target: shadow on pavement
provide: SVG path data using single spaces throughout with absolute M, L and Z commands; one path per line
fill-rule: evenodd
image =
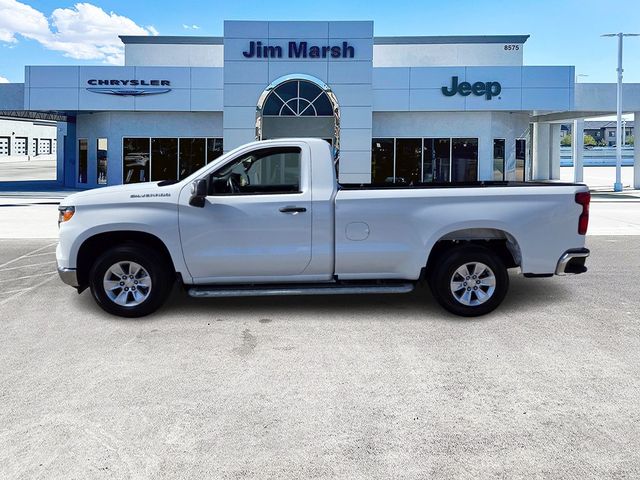
M 219 298 L 191 298 L 177 285 L 161 309 L 148 317 L 130 320 L 122 318 L 123 321 L 151 321 L 162 319 L 166 316 L 199 317 L 210 315 L 213 320 L 224 319 L 244 313 L 251 316 L 276 317 L 285 317 L 302 315 L 341 318 L 345 320 L 370 320 L 374 317 L 392 319 L 413 317 L 436 318 L 447 321 L 474 321 L 489 320 L 496 314 L 520 313 L 524 310 L 536 308 L 540 304 L 563 301 L 571 298 L 574 293 L 569 287 L 552 278 L 540 279 L 528 279 L 516 274 L 510 274 L 510 288 L 506 298 L 496 311 L 485 316 L 469 319 L 450 314 L 440 307 L 425 284 L 421 284 L 410 294 L 368 295 L 300 296 Z M 74 295 L 74 302 L 79 308 L 102 314 L 106 318 L 117 319 L 102 311 L 94 302 L 88 289 L 79 296 Z

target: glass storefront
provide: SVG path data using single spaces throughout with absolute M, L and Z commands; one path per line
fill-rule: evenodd
M 393 182 L 394 170 L 394 138 L 378 138 L 372 140 L 372 183 L 380 183 Z
M 494 139 L 493 144 L 493 181 L 503 181 L 505 178 L 505 139 Z
M 97 176 L 97 184 L 107 184 L 107 176 L 108 154 L 108 138 L 98 138 L 96 146 Z
M 206 139 L 202 138 L 181 138 L 179 142 L 179 179 L 181 180 L 205 165 L 206 161 L 206 149 L 205 145 Z
M 123 183 L 137 183 L 149 181 L 150 142 L 150 138 L 124 138 L 123 143 Z
M 151 181 L 168 180 L 177 180 L 178 158 L 178 138 L 151 138 L 151 157 L 153 160 L 151 166 Z
M 516 175 L 516 181 L 525 181 L 525 174 L 526 152 L 526 139 L 516 139 L 515 143 Z
M 421 183 L 421 173 L 422 139 L 414 139 L 396 138 L 395 175 L 395 183 L 406 184 Z
M 206 164 L 218 158 L 223 152 L 223 142 L 221 138 L 123 138 L 123 183 L 135 183 L 139 182 L 183 179 Z
M 78 139 L 78 183 L 87 183 L 88 165 L 88 139 Z
M 452 141 L 452 157 L 451 182 L 466 182 L 477 181 L 478 175 L 478 138 L 454 138 Z
M 478 175 L 478 138 L 373 138 L 372 143 L 372 183 L 381 183 L 415 184 L 425 182 L 470 182 L 477 181 Z
M 425 138 L 423 141 L 423 182 L 450 182 L 450 156 L 451 142 L 449 138 Z

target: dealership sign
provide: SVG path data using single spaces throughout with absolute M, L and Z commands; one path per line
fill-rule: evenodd
M 289 41 L 285 49 L 280 45 L 265 45 L 260 41 L 250 41 L 248 49 L 242 52 L 245 58 L 282 58 L 286 50 L 287 58 L 354 58 L 355 54 L 355 48 L 344 41 L 339 45 L 310 45 L 305 41 Z
M 87 88 L 88 92 L 124 96 L 136 96 L 160 94 L 166 93 L 171 91 L 170 84 L 170 80 L 144 80 L 132 79 L 128 80 L 116 79 L 88 79 L 87 84 L 92 86 Z
M 458 76 L 453 76 L 451 80 L 451 87 L 444 86 L 440 88 L 444 95 L 449 97 L 458 94 L 462 96 L 467 96 L 471 94 L 478 96 L 485 96 L 486 100 L 490 100 L 492 97 L 497 96 L 501 93 L 502 88 L 500 83 L 495 81 L 487 82 L 476 82 L 472 84 L 466 81 L 458 83 Z

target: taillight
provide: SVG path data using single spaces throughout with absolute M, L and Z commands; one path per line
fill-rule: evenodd
M 582 211 L 579 217 L 578 228 L 578 233 L 581 235 L 586 235 L 587 230 L 588 226 L 589 214 L 589 206 L 591 197 L 590 192 L 578 192 L 575 196 L 575 202 L 582 206 Z

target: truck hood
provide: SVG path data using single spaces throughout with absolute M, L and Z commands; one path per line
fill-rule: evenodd
M 165 201 L 172 200 L 177 202 L 177 197 L 179 192 L 182 187 L 182 183 L 178 183 L 162 186 L 157 185 L 161 182 L 147 182 L 145 183 L 139 183 L 98 188 L 76 193 L 64 198 L 60 203 L 61 206 L 74 206 L 104 204 L 137 202 L 146 200 L 149 201 Z

